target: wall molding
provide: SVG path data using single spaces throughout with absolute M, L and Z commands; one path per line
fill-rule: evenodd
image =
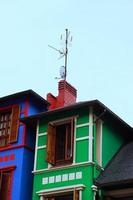
M 66 169 L 67 169 L 80 166 L 84 166 L 95 165 L 95 163 L 93 162 L 84 162 L 80 163 L 74 163 L 70 165 L 68 165 L 57 167 L 53 167 L 45 169 L 35 170 L 31 172 L 35 174 L 40 174 L 41 173 L 55 171 L 63 169 L 61 170 Z
M 78 171 L 76 172 L 67 173 L 63 174 L 59 174 L 54 176 L 46 177 L 42 178 L 42 185 L 57 183 L 62 182 L 69 182 L 73 180 L 83 179 L 82 178 L 83 174 L 82 176 L 82 171 Z
M 85 185 L 81 184 L 76 184 L 78 185 L 66 186 L 56 188 L 50 189 L 41 190 L 35 193 L 38 194 L 40 196 L 45 195 L 43 194 L 47 195 L 56 194 L 61 193 L 59 194 L 66 192 L 71 192 L 75 190 L 83 190 L 85 187 Z

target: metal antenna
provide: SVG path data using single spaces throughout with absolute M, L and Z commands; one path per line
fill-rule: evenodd
M 63 69 L 64 67 L 64 73 L 62 73 L 60 74 L 61 78 L 64 78 L 62 79 L 66 80 L 67 74 L 67 67 L 68 53 L 68 44 L 72 42 L 72 37 L 70 38 L 69 39 L 70 35 L 70 31 L 67 30 L 69 29 L 65 29 L 65 39 L 64 39 L 62 34 L 60 38 L 62 40 L 65 40 L 65 47 L 62 48 L 62 50 L 56 48 L 50 45 L 48 45 L 48 46 L 58 52 L 59 52 L 60 56 L 59 59 L 63 58 L 64 56 L 64 64 Z

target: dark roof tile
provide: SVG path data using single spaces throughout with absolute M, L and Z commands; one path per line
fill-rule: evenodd
M 24 96 L 32 96 L 33 97 L 38 101 L 42 103 L 44 103 L 48 105 L 50 104 L 45 100 L 45 99 L 35 92 L 33 90 L 29 89 L 30 90 L 27 90 L 19 92 L 12 94 L 2 97 L 0 97 L 0 103 L 4 103 L 3 102 L 11 100 L 16 98 L 20 98 Z
M 97 179 L 95 179 L 95 184 L 101 187 L 107 187 L 111 186 L 120 185 L 127 183 L 133 183 L 133 142 L 131 142 L 123 146 L 120 150 L 107 166 L 103 172 L 101 173 Z

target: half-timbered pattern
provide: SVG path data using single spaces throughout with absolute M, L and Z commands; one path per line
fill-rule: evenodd
M 32 130 L 27 128 L 23 123 L 19 122 L 19 118 L 29 116 L 47 110 L 48 103 L 40 96 L 31 90 L 21 92 L 0 98 L 0 200 L 18 200 L 31 199 L 32 193 L 32 182 L 33 178 L 31 172 L 33 169 L 34 152 L 35 140 L 35 130 L 32 126 Z

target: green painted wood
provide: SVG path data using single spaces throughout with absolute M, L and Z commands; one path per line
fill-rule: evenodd
M 41 120 L 39 123 L 39 133 L 43 133 L 47 131 L 48 124 L 46 123 L 44 122 L 46 121 Z
M 48 165 L 48 163 L 46 161 L 46 147 L 45 149 L 43 148 L 44 149 L 39 149 L 37 152 L 37 161 L 36 170 L 47 169 Z
M 77 120 L 77 125 L 85 123 L 88 123 L 89 121 L 89 110 L 90 109 L 86 110 L 82 109 L 84 110 L 79 110 Z
M 103 167 L 107 166 L 106 165 L 116 153 L 122 145 L 124 142 L 124 138 L 122 137 L 120 131 L 119 133 L 116 127 L 116 129 L 111 127 L 109 127 L 109 125 L 104 123 L 103 126 L 103 135 L 102 139 L 103 137 L 102 145 L 103 149 L 102 150 L 103 163 Z
M 80 127 L 76 129 L 76 138 L 84 137 L 89 135 L 89 126 L 83 126 L 85 127 Z
M 89 150 L 87 149 L 89 149 L 88 140 L 80 140 L 82 141 L 77 141 L 76 144 L 76 163 L 78 163 L 87 162 L 88 160 L 88 154 Z
M 81 184 L 85 185 L 86 187 L 83 192 L 83 194 L 84 198 L 88 196 L 92 196 L 92 191 L 89 189 L 87 189 L 91 187 L 89 186 L 92 185 L 92 166 L 79 166 L 75 167 L 67 169 L 59 169 L 55 171 L 50 170 L 49 172 L 45 172 L 38 174 L 37 173 L 34 177 L 34 185 L 33 196 L 33 200 L 39 200 L 39 198 L 36 192 L 45 189 L 50 189 L 54 188 L 67 186 Z M 42 179 L 44 178 L 48 178 L 48 181 L 50 177 L 55 177 L 55 181 L 56 180 L 56 176 L 62 176 L 68 174 L 68 180 L 64 181 L 63 182 L 62 178 L 60 182 L 56 182 L 52 183 L 42 184 Z M 82 172 L 82 178 L 80 179 L 69 180 L 69 174 L 73 173 L 76 174 L 78 172 Z
M 38 134 L 38 147 L 42 146 L 47 144 L 47 136 L 46 135 L 40 136 Z

